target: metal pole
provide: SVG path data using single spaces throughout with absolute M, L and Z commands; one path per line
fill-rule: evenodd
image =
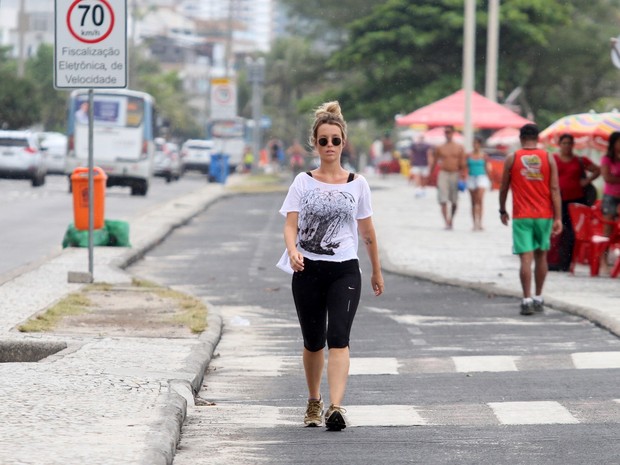
M 255 163 L 258 163 L 260 159 L 261 135 L 262 99 L 262 87 L 264 80 L 264 60 L 262 57 L 255 60 L 248 60 L 248 68 L 249 79 L 252 84 L 252 117 L 254 125 L 253 128 L 253 142 L 252 150 L 254 155 Z
M 25 35 L 27 27 L 26 20 L 25 4 L 25 0 L 20 0 L 19 6 L 18 17 L 18 52 L 17 71 L 17 75 L 19 78 L 23 78 L 25 73 Z
M 255 79 L 252 84 L 252 116 L 254 125 L 253 126 L 253 145 L 252 149 L 254 156 L 254 161 L 256 164 L 259 160 L 260 142 L 260 120 L 261 116 L 260 111 L 260 104 L 259 100 L 260 98 L 259 94 L 260 90 L 260 83 Z M 251 65 L 256 67 L 256 64 Z
M 88 109 L 89 126 L 88 133 L 88 226 L 89 230 L 88 237 L 88 255 L 89 271 L 92 280 L 94 269 L 94 262 L 93 258 L 94 246 L 93 236 L 94 232 L 94 181 L 93 177 L 94 161 L 93 149 L 94 139 L 94 104 L 93 89 L 91 88 L 88 92 L 88 100 L 89 104 Z
M 466 0 L 465 5 L 464 42 L 463 53 L 463 86 L 465 97 L 464 120 L 464 128 L 465 149 L 470 152 L 473 147 L 472 101 L 472 96 L 474 85 L 475 36 L 475 26 L 476 0 Z
M 498 62 L 499 40 L 499 6 L 500 0 L 489 0 L 488 19 L 487 46 L 486 67 L 485 94 L 487 98 L 495 102 L 497 101 L 497 76 Z

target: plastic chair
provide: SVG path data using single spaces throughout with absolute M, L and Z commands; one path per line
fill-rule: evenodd
M 570 271 L 573 275 L 575 266 L 578 262 L 582 263 L 587 262 L 590 267 L 590 276 L 599 276 L 600 259 L 610 242 L 610 238 L 595 233 L 594 228 L 594 221 L 595 213 L 593 208 L 588 206 L 574 203 L 568 205 L 570 219 L 573 227 L 575 238 L 573 253 L 570 266 Z
M 604 225 L 611 225 L 611 233 L 609 237 L 609 253 L 614 253 L 618 255 L 611 271 L 611 277 L 614 278 L 620 275 L 620 254 L 618 253 L 620 250 L 620 221 L 614 221 L 607 219 L 604 217 L 600 208 L 600 200 L 592 207 L 593 213 L 593 233 L 597 235 L 603 235 Z

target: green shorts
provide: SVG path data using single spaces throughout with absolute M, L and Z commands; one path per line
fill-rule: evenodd
M 520 254 L 537 250 L 547 251 L 550 247 L 550 239 L 553 223 L 553 219 L 535 219 L 521 218 L 519 219 L 513 219 L 512 225 L 513 237 L 513 254 Z

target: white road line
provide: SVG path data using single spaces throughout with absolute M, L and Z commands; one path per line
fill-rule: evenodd
M 349 426 L 354 427 L 383 426 L 381 427 L 400 426 L 417 426 L 426 425 L 426 422 L 417 411 L 415 406 L 405 405 L 358 405 L 354 406 L 345 407 L 347 412 L 345 415 Z
M 457 357 L 451 357 L 455 365 L 457 372 L 495 372 L 518 371 L 516 364 L 516 362 L 521 357 L 509 356 L 461 356 Z
M 574 366 L 579 369 L 601 369 L 620 368 L 620 352 L 585 352 L 583 353 L 575 353 L 571 355 L 572 357 Z
M 349 375 L 398 375 L 399 373 L 398 369 L 400 365 L 396 358 L 352 358 L 350 360 L 350 366 Z
M 492 403 L 488 404 L 493 410 L 500 423 L 506 425 L 523 425 L 546 424 L 575 424 L 579 423 L 577 419 L 573 417 L 567 409 L 557 402 L 553 401 L 537 401 L 533 402 L 514 402 Z
M 398 405 L 394 404 L 380 405 L 344 405 L 347 425 L 351 427 L 402 427 L 459 425 L 482 426 L 517 425 L 550 425 L 620 423 L 620 418 L 617 412 L 606 414 L 610 401 L 581 404 L 570 404 L 566 406 L 554 401 L 523 401 L 521 402 L 502 402 L 482 404 Z M 282 407 L 242 403 L 229 403 L 225 401 L 216 401 L 215 405 L 195 408 L 193 415 L 203 416 L 210 425 L 232 428 L 242 427 L 252 428 L 303 427 L 304 405 Z

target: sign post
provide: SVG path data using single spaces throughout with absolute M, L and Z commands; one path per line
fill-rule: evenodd
M 92 282 L 94 266 L 93 254 L 94 204 L 94 182 L 93 178 L 94 102 L 94 88 L 126 88 L 128 71 L 127 60 L 127 0 L 55 0 L 54 87 L 60 89 L 88 88 L 88 122 L 89 126 L 88 139 L 89 148 L 88 152 L 88 247 L 89 269 L 88 274 L 69 272 L 69 282 Z

